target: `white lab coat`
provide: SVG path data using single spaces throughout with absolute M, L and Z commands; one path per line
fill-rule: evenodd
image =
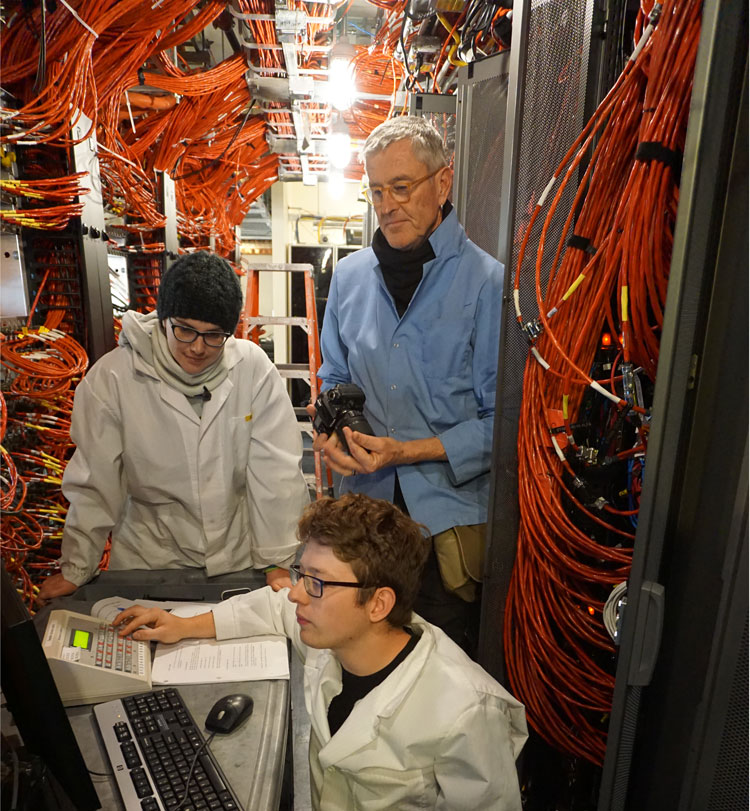
M 131 345 L 119 346 L 96 363 L 76 388 L 71 435 L 77 448 L 66 469 L 62 489 L 70 504 L 62 541 L 61 570 L 66 579 L 80 586 L 94 576 L 108 535 L 112 531 L 111 569 L 166 569 L 204 566 L 209 577 L 246 568 L 291 563 L 298 545 L 295 534 L 298 519 L 309 498 L 301 467 L 301 435 L 283 380 L 263 351 L 252 342 L 230 338 L 223 350 L 229 373 L 203 405 L 202 419 L 198 417 L 184 394 L 161 381 L 151 364 Z
M 413 651 L 381 684 L 356 703 L 349 717 L 332 738 L 328 727 L 327 712 L 331 699 L 341 692 L 341 667 L 330 651 L 309 649 L 300 641 L 294 606 L 286 600 L 287 590 L 276 593 L 268 587 L 227 601 L 212 610 L 218 639 L 277 632 L 288 636 L 305 662 L 305 700 L 311 720 L 310 764 L 313 807 L 319 811 L 398 811 L 433 809 L 440 811 L 520 811 L 521 803 L 515 761 L 527 737 L 525 714 L 521 704 L 456 646 L 442 631 L 413 614 L 411 627 L 422 636 Z

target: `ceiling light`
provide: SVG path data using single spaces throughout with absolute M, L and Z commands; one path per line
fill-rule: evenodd
M 329 103 L 338 110 L 345 110 L 351 107 L 355 99 L 356 90 L 351 62 L 356 54 L 355 48 L 343 36 L 332 48 L 329 55 L 329 68 L 328 89 Z
M 350 163 L 352 154 L 351 143 L 351 139 L 348 127 L 340 115 L 333 120 L 328 138 L 327 150 L 330 163 L 335 167 L 339 169 L 344 169 Z

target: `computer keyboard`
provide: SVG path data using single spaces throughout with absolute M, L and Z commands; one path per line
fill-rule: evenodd
M 195 754 L 204 743 L 204 736 L 194 721 L 177 689 L 168 687 L 96 705 L 94 711 L 126 811 L 212 811 L 243 811 L 208 746 L 202 749 L 189 781 L 188 798 L 180 805 Z

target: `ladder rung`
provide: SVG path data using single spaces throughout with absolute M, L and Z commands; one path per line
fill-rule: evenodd
M 277 364 L 276 366 L 279 373 L 282 378 L 293 378 L 306 379 L 309 384 L 310 374 L 309 367 L 305 365 L 287 364 Z
M 313 273 L 313 268 L 312 264 L 306 263 L 251 263 L 245 259 L 244 265 L 248 271 L 269 272 L 302 272 Z
M 299 326 L 303 328 L 307 331 L 308 325 L 308 319 L 304 317 L 268 316 L 249 316 L 244 318 L 244 323 L 249 326 L 276 325 L 284 325 Z

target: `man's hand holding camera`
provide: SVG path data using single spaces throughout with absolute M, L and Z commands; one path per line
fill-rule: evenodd
M 375 437 L 362 411 L 366 395 L 354 384 L 339 384 L 318 397 L 316 404 L 307 406 L 307 410 L 313 420 L 314 434 L 313 450 L 322 452 L 327 466 L 343 476 L 372 473 L 384 467 L 434 460 L 446 460 L 446 453 L 438 437 L 403 442 L 389 437 Z
M 402 463 L 400 459 L 402 446 L 406 444 L 386 437 L 376 437 L 354 431 L 344 426 L 343 430 L 349 450 L 348 454 L 336 433 L 330 436 L 324 433 L 316 433 L 313 448 L 322 452 L 327 466 L 344 476 L 371 473 L 381 468 Z

